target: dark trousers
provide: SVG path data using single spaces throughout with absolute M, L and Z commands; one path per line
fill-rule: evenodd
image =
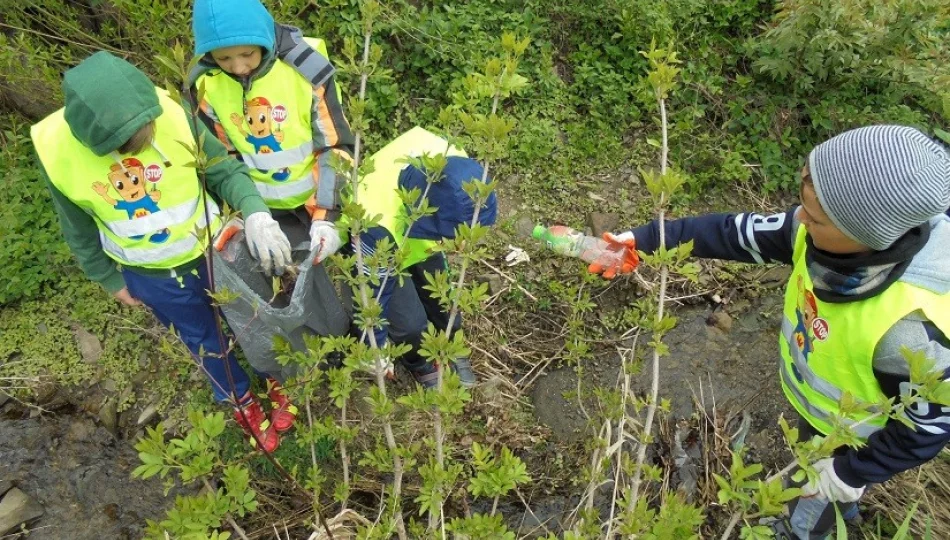
M 215 399 L 220 402 L 229 400 L 232 394 L 238 398 L 243 397 L 250 387 L 250 379 L 230 351 L 223 359 L 222 350 L 211 300 L 206 291 L 210 289 L 206 266 L 203 262 L 194 270 L 184 275 L 164 277 L 146 276 L 127 269 L 122 271 L 129 293 L 149 307 L 161 323 L 167 327 L 172 327 L 194 356 L 199 359 L 200 351 L 205 353 L 200 359 L 202 369 L 212 386 Z M 232 388 L 228 378 L 228 370 L 234 384 Z
M 378 297 L 386 324 L 375 328 L 374 333 L 377 344 L 382 345 L 391 339 L 394 343 L 410 345 L 412 350 L 399 359 L 410 370 L 424 366 L 427 360 L 419 355 L 422 337 L 430 322 L 438 329 L 443 330 L 447 327 L 449 315 L 425 287 L 427 283 L 425 273 L 435 274 L 448 271 L 448 263 L 443 253 L 436 253 L 427 259 L 408 268 L 409 277 L 401 280 L 381 272 L 377 277 L 380 283 L 370 287 L 372 294 Z M 376 226 L 361 234 L 361 249 L 365 258 L 375 254 L 377 244 L 387 238 L 394 243 L 394 239 L 387 229 Z M 356 247 L 352 242 L 343 248 L 345 254 L 354 254 Z M 452 326 L 452 332 L 461 327 L 461 317 L 457 315 Z M 355 335 L 361 335 L 361 330 L 354 328 Z M 367 272 L 368 268 L 361 271 Z
M 426 359 L 420 356 L 418 352 L 421 346 L 422 335 L 430 322 L 437 331 L 443 331 L 448 327 L 449 314 L 429 290 L 424 289 L 428 283 L 424 274 L 435 274 L 448 271 L 448 263 L 443 253 L 436 253 L 427 259 L 408 268 L 410 279 L 404 279 L 401 285 L 397 284 L 387 306 L 389 315 L 390 325 L 388 330 L 390 338 L 396 343 L 406 343 L 413 347 L 401 360 L 408 369 L 413 369 L 426 363 Z M 457 314 L 450 330 L 450 335 L 461 327 L 461 314 Z

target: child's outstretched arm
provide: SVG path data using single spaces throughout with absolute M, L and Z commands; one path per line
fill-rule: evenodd
M 694 244 L 693 253 L 695 257 L 722 259 L 753 263 L 779 262 L 791 263 L 795 232 L 799 224 L 795 217 L 796 207 L 785 212 L 769 216 L 753 213 L 725 214 L 713 214 L 665 221 L 665 241 L 668 248 L 692 240 Z M 659 225 L 656 220 L 648 224 L 632 229 L 637 249 L 651 254 L 660 247 Z

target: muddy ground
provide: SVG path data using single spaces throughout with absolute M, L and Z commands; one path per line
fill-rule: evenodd
M 704 408 L 709 414 L 715 409 L 719 415 L 739 415 L 744 411 L 751 415 L 750 443 L 754 450 L 768 450 L 772 447 L 771 434 L 779 431 L 775 420 L 783 413 L 788 417 L 793 411 L 782 394 L 778 379 L 778 337 L 782 296 L 772 294 L 728 315 L 720 308 L 696 307 L 674 309 L 673 314 L 679 317 L 679 324 L 664 339 L 670 348 L 670 356 L 661 358 L 660 381 L 660 397 L 671 400 L 671 415 L 675 418 L 689 417 Z M 551 428 L 558 439 L 575 440 L 585 437 L 587 422 L 576 401 L 563 397 L 577 390 L 577 375 L 572 367 L 562 367 L 541 376 L 530 391 L 538 420 Z M 619 374 L 619 357 L 613 356 L 585 365 L 583 384 L 606 387 L 616 386 Z M 650 369 L 646 367 L 633 381 L 638 392 L 647 393 L 650 387 Z
M 44 516 L 29 525 L 29 538 L 38 540 L 135 539 L 142 538 L 146 519 L 162 518 L 174 494 L 164 497 L 162 483 L 157 480 L 144 481 L 131 479 L 131 471 L 140 464 L 131 441 L 118 439 L 93 419 L 70 408 L 64 408 L 52 414 L 30 418 L 28 410 L 8 403 L 0 421 L 0 480 L 11 482 L 45 509 Z
M 29 538 L 48 539 L 71 538 L 141 538 L 145 519 L 160 519 L 173 498 L 164 498 L 160 482 L 131 480 L 131 472 L 139 463 L 130 439 L 118 439 L 86 414 L 68 406 L 53 414 L 30 418 L 26 409 L 8 403 L 0 422 L 0 479 L 11 481 L 45 508 L 45 516 L 32 524 Z M 671 400 L 671 417 L 687 418 L 698 413 L 698 402 L 707 411 L 736 418 L 733 426 L 739 428 L 743 410 L 752 420 L 744 436 L 752 458 L 771 466 L 781 466 L 788 458 L 775 418 L 791 412 L 779 388 L 776 372 L 777 336 L 781 297 L 776 289 L 759 299 L 739 305 L 719 306 L 707 303 L 673 308 L 680 321 L 667 338 L 672 354 L 662 359 L 660 395 Z M 572 367 L 558 367 L 539 377 L 528 393 L 536 420 L 550 429 L 551 460 L 557 459 L 561 448 L 580 448 L 589 434 L 587 422 L 571 394 L 577 390 L 577 375 Z M 523 505 L 502 503 L 501 509 L 516 531 L 531 536 L 560 529 L 574 507 L 582 485 L 546 493 L 525 490 L 533 513 L 525 512 Z M 584 386 L 615 386 L 619 368 L 617 356 L 607 356 L 585 365 Z M 650 383 L 647 369 L 635 379 L 638 390 L 646 392 Z

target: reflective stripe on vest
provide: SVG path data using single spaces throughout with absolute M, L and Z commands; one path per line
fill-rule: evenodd
M 287 61 L 276 60 L 266 74 L 253 80 L 249 89 L 245 90 L 241 83 L 219 69 L 208 71 L 196 83 L 205 87 L 205 99 L 213 110 L 231 143 L 249 168 L 251 177 L 268 207 L 278 209 L 292 209 L 303 205 L 314 192 L 313 166 L 315 162 L 313 134 L 313 86 Z M 306 42 L 327 57 L 325 42 L 308 38 Z
M 807 400 L 791 379 L 792 375 L 789 374 L 788 370 L 784 369 L 781 372 L 783 388 L 787 390 L 786 396 L 800 413 L 802 408 L 808 413 L 802 415 L 807 419 L 819 419 L 823 424 L 834 425 L 836 418 L 831 413 L 813 405 Z M 875 432 L 882 428 L 883 422 L 881 418 L 876 424 L 870 421 L 863 423 L 854 422 L 843 416 L 839 416 L 837 420 L 852 429 L 855 434 L 860 437 L 865 439 Z
M 842 391 L 827 381 L 815 374 L 808 365 L 803 353 L 798 347 L 795 341 L 794 328 L 790 321 L 785 317 L 783 317 L 781 332 L 784 338 L 789 345 L 788 350 L 798 371 L 807 383 L 818 392 L 830 399 L 837 402 L 842 396 Z
M 302 194 L 307 194 L 308 198 L 313 189 L 313 179 L 310 172 L 301 177 L 281 184 L 271 184 L 255 182 L 256 187 L 261 196 L 269 205 L 271 201 L 287 200 Z
M 418 126 L 416 126 L 398 137 L 372 155 L 374 170 L 360 180 L 359 201 L 369 216 L 382 215 L 380 224 L 388 229 L 396 239 L 398 245 L 408 244 L 410 251 L 402 265 L 404 268 L 425 260 L 429 255 L 429 251 L 436 241 L 419 239 L 405 239 L 407 215 L 401 199 L 398 194 L 398 174 L 408 165 L 402 161 L 407 157 L 425 154 L 468 157 L 464 150 L 449 145 L 447 140 Z
M 119 156 L 121 167 L 111 155 L 96 156 L 73 136 L 61 109 L 32 127 L 31 134 L 36 150 L 53 186 L 72 202 L 91 216 L 99 229 L 99 240 L 106 255 L 124 265 L 156 269 L 170 269 L 192 261 L 204 254 L 205 238 L 195 239 L 194 232 L 196 225 L 205 226 L 206 221 L 200 200 L 207 198 L 210 214 L 215 216 L 210 225 L 213 233 L 220 226 L 219 209 L 212 199 L 204 196 L 195 170 L 185 165 L 194 158 L 180 142 L 194 139 L 184 110 L 161 89 L 156 89 L 162 113 L 155 121 L 155 143 L 167 154 L 161 155 L 152 147 L 134 155 Z M 165 158 L 172 164 L 168 167 Z
M 122 247 L 105 234 L 100 231 L 100 241 L 104 250 L 113 258 L 131 265 L 147 267 L 166 260 L 186 255 L 198 248 L 203 249 L 205 237 L 200 240 L 192 234 L 176 241 L 163 243 L 155 247 L 144 248 Z M 212 203 L 208 210 L 214 224 L 220 213 L 218 207 Z M 205 227 L 207 223 L 206 217 L 202 211 L 195 225 L 199 227 Z
M 846 392 L 858 403 L 866 405 L 880 402 L 886 399 L 874 373 L 873 362 L 876 348 L 882 337 L 902 318 L 918 310 L 944 332 L 950 330 L 950 294 L 940 295 L 899 280 L 878 295 L 859 301 L 840 303 L 823 302 L 815 295 L 806 260 L 806 230 L 801 226 L 796 233 L 793 257 L 793 270 L 786 288 L 780 343 L 782 388 L 786 396 L 799 413 L 821 433 L 829 434 L 837 424 L 854 427 L 856 436 L 865 438 L 885 425 L 888 417 L 874 407 L 843 417 L 838 404 Z
M 294 166 L 307 158 L 313 151 L 313 145 L 312 141 L 307 141 L 293 149 L 276 152 L 260 154 L 242 153 L 242 157 L 246 165 L 252 168 L 264 170 L 283 168 Z
M 193 215 L 198 205 L 198 200 L 194 199 L 180 204 L 172 208 L 163 210 L 140 218 L 121 221 L 107 222 L 103 223 L 109 230 L 117 236 L 124 237 L 140 236 L 158 231 L 186 221 Z M 217 206 L 213 210 L 217 215 Z

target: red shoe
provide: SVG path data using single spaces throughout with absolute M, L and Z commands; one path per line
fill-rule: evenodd
M 268 453 L 272 453 L 278 448 L 280 441 L 279 435 L 265 414 L 259 402 L 255 399 L 251 398 L 251 400 L 242 406 L 243 412 L 239 409 L 235 409 L 234 416 L 237 422 L 244 430 L 252 447 L 257 448 L 257 442 L 259 441 L 263 450 Z
M 298 412 L 298 408 L 292 404 L 278 381 L 272 379 L 268 379 L 268 396 L 271 401 L 271 405 L 272 409 L 270 415 L 271 421 L 275 429 L 278 433 L 282 433 L 292 429 Z

